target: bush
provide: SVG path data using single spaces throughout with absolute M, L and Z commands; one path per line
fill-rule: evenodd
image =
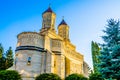
M 44 73 L 39 75 L 38 75 L 35 80 L 61 80 L 61 79 L 57 74 L 49 73 Z
M 89 80 L 87 78 L 80 74 L 75 73 L 73 74 L 72 74 L 65 78 L 65 80 Z
M 89 80 L 104 80 L 102 77 L 102 75 L 97 73 L 93 73 L 89 76 Z
M 17 71 L 13 70 L 3 70 L 1 71 L 0 72 L 0 80 L 22 80 L 21 76 Z

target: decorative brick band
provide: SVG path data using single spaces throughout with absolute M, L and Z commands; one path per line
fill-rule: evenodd
M 18 47 L 17 47 L 15 51 L 24 50 L 32 50 L 42 52 L 46 52 L 46 50 L 44 50 L 44 48 L 33 46 L 20 46 Z

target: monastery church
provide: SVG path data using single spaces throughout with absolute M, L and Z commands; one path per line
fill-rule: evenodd
M 76 51 L 76 46 L 71 43 L 69 37 L 69 28 L 70 28 L 64 19 L 61 21 L 57 28 L 58 29 L 58 33 L 56 32 L 55 27 L 56 14 L 52 11 L 51 7 L 47 7 L 49 8 L 43 12 L 42 15 L 42 27 L 40 31 L 38 32 L 23 32 L 17 35 L 17 46 L 15 52 L 15 65 L 13 66 L 15 70 L 17 70 L 21 75 L 23 79 L 24 80 L 35 80 L 35 77 L 40 74 L 45 73 L 53 73 L 57 74 L 63 79 L 67 76 L 73 73 L 77 73 L 85 75 L 84 69 L 85 71 L 84 62 L 84 56 L 80 53 Z

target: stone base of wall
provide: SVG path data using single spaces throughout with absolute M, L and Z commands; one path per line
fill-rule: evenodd
M 22 80 L 35 80 L 35 78 L 22 78 Z

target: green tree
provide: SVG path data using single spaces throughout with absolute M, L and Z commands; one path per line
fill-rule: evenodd
M 39 75 L 38 75 L 35 80 L 61 80 L 61 79 L 57 74 L 49 73 L 44 73 Z
M 13 61 L 14 61 L 13 57 L 13 53 L 11 47 L 10 47 L 8 51 L 6 53 L 6 69 L 12 66 L 13 66 Z
M 98 58 L 100 58 L 100 64 L 98 66 L 101 68 L 99 69 L 101 74 L 102 74 L 102 77 L 108 79 L 112 79 L 110 78 L 120 80 L 120 26 L 119 21 L 115 21 L 114 19 L 110 19 L 108 22 L 108 25 L 107 25 L 105 30 L 102 31 L 106 34 L 103 36 L 102 37 L 102 38 L 104 42 L 105 43 L 101 44 L 101 49 L 100 53 L 102 55 Z
M 13 70 L 3 70 L 1 71 L 0 72 L 0 80 L 22 80 L 21 76 L 17 71 Z
M 98 73 L 92 73 L 91 75 L 90 73 L 89 80 L 104 80 L 102 77 L 102 75 Z
M 13 53 L 11 47 L 9 48 L 10 49 L 5 52 L 7 53 L 4 53 L 4 49 L 0 43 L 0 70 L 5 70 L 12 66 L 13 64 L 13 59 L 14 61 L 13 57 Z
M 5 70 L 5 62 L 6 60 L 4 54 L 3 55 L 4 51 L 3 47 L 0 43 L 0 70 Z
M 4 50 L 1 44 L 0 45 L 0 58 L 2 58 Z
M 93 65 L 94 73 L 99 73 L 99 70 L 97 69 L 99 69 L 97 65 L 98 64 L 100 63 L 99 57 L 97 56 L 100 56 L 100 48 L 97 43 L 92 41 L 91 45 L 91 49 L 92 55 Z
M 66 80 L 89 80 L 87 78 L 80 74 L 74 73 L 75 74 L 71 74 L 64 79 Z

